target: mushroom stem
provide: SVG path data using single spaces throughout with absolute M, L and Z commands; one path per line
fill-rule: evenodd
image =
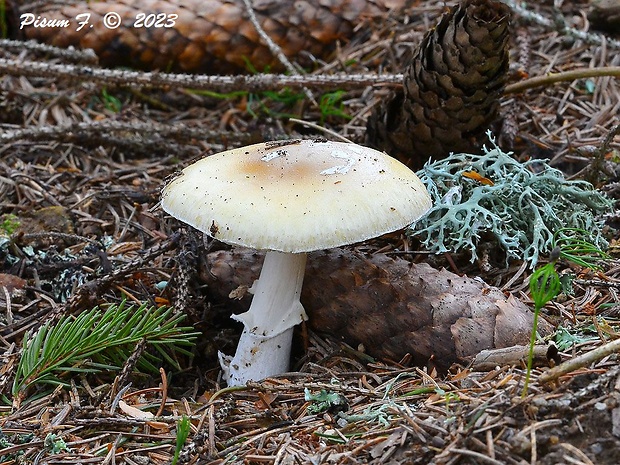
M 243 323 L 244 327 L 235 355 L 231 358 L 220 353 L 220 361 L 229 386 L 243 385 L 252 380 L 260 380 L 273 375 L 285 372 L 289 369 L 290 353 L 294 326 L 308 318 L 299 300 L 305 271 L 306 253 L 286 253 L 269 251 L 266 255 L 259 279 L 255 284 L 254 296 L 249 310 L 239 315 L 233 315 L 232 318 Z

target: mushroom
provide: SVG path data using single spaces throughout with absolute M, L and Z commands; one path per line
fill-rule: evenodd
M 431 207 L 431 201 L 424 185 L 410 169 L 387 154 L 357 144 L 319 140 L 289 140 L 262 143 L 227 151 L 204 158 L 187 167 L 163 188 L 161 202 L 163 209 L 172 216 L 223 242 L 267 251 L 259 278 L 252 288 L 254 294 L 249 311 L 231 317 L 243 323 L 244 327 L 234 358 L 220 354 L 220 362 L 229 385 L 242 385 L 251 380 L 257 380 L 288 371 L 293 327 L 308 318 L 299 300 L 305 269 L 306 253 L 363 241 L 407 226 L 419 219 Z

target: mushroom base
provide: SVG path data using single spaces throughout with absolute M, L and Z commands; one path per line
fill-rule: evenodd
M 306 253 L 297 253 L 267 252 L 259 279 L 254 286 L 254 295 L 251 306 L 246 313 L 231 316 L 245 325 L 234 358 L 220 353 L 220 363 L 229 386 L 243 385 L 252 380 L 258 380 L 285 372 L 289 369 L 291 347 L 294 326 L 308 318 L 299 300 L 305 271 Z
M 291 328 L 273 337 L 268 338 L 257 336 L 248 331 L 244 330 L 241 337 L 234 357 L 227 356 L 220 352 L 219 357 L 220 364 L 224 372 L 224 376 L 229 386 L 245 385 L 248 381 L 259 380 L 288 371 L 289 367 L 293 333 L 294 327 Z

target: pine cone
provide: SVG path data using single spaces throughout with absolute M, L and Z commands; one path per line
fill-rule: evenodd
M 595 0 L 591 2 L 588 18 L 591 21 L 593 28 L 613 33 L 620 31 L 620 0 Z
M 72 27 L 60 28 L 26 26 L 21 32 L 28 38 L 60 47 L 93 48 L 103 66 L 128 66 L 141 69 L 214 74 L 232 73 L 247 70 L 249 66 L 259 71 L 282 69 L 282 65 L 263 42 L 249 18 L 246 8 L 241 0 L 116 0 L 104 2 L 80 2 L 65 6 L 54 4 L 33 13 L 49 20 L 69 20 Z M 279 45 L 286 56 L 302 65 L 310 65 L 309 55 L 325 60 L 334 51 L 338 40 L 345 41 L 351 39 L 355 27 L 368 18 L 386 14 L 391 0 L 253 0 L 253 9 L 261 26 L 274 42 Z M 120 14 L 121 24 L 115 30 L 103 26 L 104 16 L 112 12 Z M 77 15 L 90 13 L 89 24 L 78 31 Z M 142 27 L 134 27 L 141 13 L 151 18 L 143 20 Z M 147 22 L 159 17 L 158 23 Z
M 512 297 L 507 297 L 499 290 L 467 277 L 461 277 L 446 270 L 436 270 L 426 264 L 416 264 L 379 254 L 366 258 L 343 249 L 311 253 L 308 258 L 301 301 L 309 317 L 309 325 L 316 331 L 329 334 L 354 346 L 362 343 L 370 355 L 384 359 L 399 360 L 407 353 L 412 355 L 414 363 L 420 365 L 432 364 L 443 371 L 453 363 L 465 361 L 486 349 L 507 347 L 528 342 L 534 316 L 524 304 Z M 218 251 L 207 255 L 206 271 L 202 273 L 215 301 L 223 301 L 225 306 L 235 312 L 247 310 L 252 297 L 245 291 L 258 278 L 263 256 L 251 250 L 238 248 L 233 251 Z M 544 333 L 549 331 L 550 325 L 541 320 L 539 330 Z M 227 298 L 232 291 L 238 300 Z
M 404 88 L 375 110 L 368 122 L 368 143 L 399 159 L 414 169 L 420 168 L 429 158 L 440 159 L 452 152 L 464 152 L 474 150 L 476 143 L 475 139 L 483 134 L 497 115 L 500 97 L 504 88 L 508 66 L 509 8 L 501 2 L 488 0 L 466 0 L 445 14 L 436 28 L 426 34 L 405 73 Z

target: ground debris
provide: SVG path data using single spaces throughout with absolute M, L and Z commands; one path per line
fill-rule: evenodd
M 332 61 L 313 60 L 308 74 L 293 76 L 226 76 L 225 86 L 215 87 L 206 77 L 97 68 L 85 54 L 0 42 L 0 223 L 0 367 L 0 463 L 65 463 L 170 464 L 176 447 L 176 428 L 184 414 L 193 424 L 180 456 L 184 463 L 311 464 L 500 464 L 617 463 L 620 425 L 618 355 L 614 352 L 543 385 L 538 379 L 546 369 L 534 369 L 528 397 L 521 399 L 524 372 L 520 363 L 499 363 L 476 372 L 455 365 L 441 376 L 430 367 L 415 367 L 410 356 L 399 360 L 377 360 L 334 337 L 301 328 L 293 372 L 233 391 L 220 385 L 216 350 L 232 350 L 237 333 L 228 316 L 234 302 L 210 299 L 217 290 L 196 279 L 193 268 L 222 245 L 174 236 L 179 224 L 163 216 L 157 205 L 162 180 L 198 157 L 248 143 L 275 139 L 326 136 L 293 120 L 316 124 L 358 143 L 365 140 L 368 114 L 397 87 L 395 78 L 426 33 L 446 10 L 446 1 L 412 2 L 407 12 L 394 12 L 359 29 L 361 40 L 337 44 Z M 123 299 L 158 306 L 182 301 L 193 324 L 204 334 L 179 373 L 162 361 L 162 377 L 137 374 L 130 359 L 122 375 L 75 376 L 57 388 L 40 387 L 17 408 L 8 394 L 20 358 L 23 337 L 53 316 L 78 315 L 96 303 L 118 303 Z M 616 201 L 620 195 L 618 161 L 620 142 L 617 134 L 604 143 L 618 124 L 619 80 L 599 75 L 504 94 L 500 99 L 503 124 L 493 129 L 503 150 L 513 150 L 516 160 L 546 159 L 568 177 L 581 177 L 603 163 L 595 185 Z M 618 67 L 618 36 L 594 33 L 584 13 L 591 3 L 544 1 L 513 6 L 509 85 L 583 68 Z M 558 262 L 562 275 L 573 274 L 572 288 L 544 307 L 545 318 L 559 328 L 554 337 L 562 362 L 590 352 L 619 337 L 618 213 L 612 213 L 607 224 L 613 259 L 596 272 Z M 527 268 L 516 262 L 505 269 L 498 265 L 496 249 L 485 250 L 489 266 L 484 268 L 452 255 L 427 255 L 413 239 L 396 234 L 356 246 L 368 261 L 374 253 L 449 266 L 458 274 L 480 276 L 530 307 Z M 15 225 L 39 209 L 59 207 L 73 229 L 16 232 Z M 318 401 L 306 400 L 306 392 L 346 399 L 347 411 L 312 411 Z M 119 401 L 156 416 L 153 420 L 134 418 L 118 408 Z M 317 90 L 315 104 L 299 91 L 303 84 Z M 124 79 L 98 79 L 104 72 L 122 74 Z M 375 264 L 359 276 L 375 274 Z

